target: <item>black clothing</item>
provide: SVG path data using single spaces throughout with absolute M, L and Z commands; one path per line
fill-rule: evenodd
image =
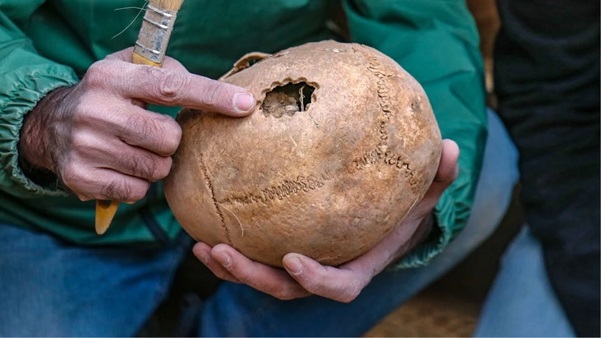
M 579 336 L 600 336 L 600 257 L 600 99 L 599 37 L 600 11 L 599 1 L 581 0 L 497 0 L 502 23 L 495 49 L 495 87 L 499 102 L 499 112 L 519 150 L 523 205 L 526 213 L 526 221 L 542 242 L 548 274 L 554 289 L 572 325 Z

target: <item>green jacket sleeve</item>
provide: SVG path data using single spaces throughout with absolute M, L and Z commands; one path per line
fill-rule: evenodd
M 28 179 L 18 164 L 18 144 L 21 127 L 23 123 L 24 116 L 36 106 L 37 102 L 49 92 L 56 88 L 75 84 L 79 80 L 71 68 L 55 63 L 39 55 L 30 41 L 9 17 L 9 13 L 19 15 L 18 11 L 11 11 L 0 9 L 0 189 L 6 192 L 19 197 L 32 197 L 44 195 L 60 195 L 65 193 L 54 186 L 41 186 Z
M 485 93 L 482 61 L 478 46 L 479 40 L 477 29 L 473 19 L 463 0 L 347 0 L 344 7 L 347 15 L 349 33 L 353 41 L 372 46 L 393 58 L 420 82 L 429 98 L 444 138 L 452 139 L 458 143 L 460 150 L 459 166 L 460 170 L 458 178 L 444 193 L 435 209 L 436 222 L 437 226 L 427 240 L 413 250 L 391 268 L 415 267 L 424 265 L 443 250 L 447 245 L 464 227 L 468 220 L 481 167 L 486 134 Z

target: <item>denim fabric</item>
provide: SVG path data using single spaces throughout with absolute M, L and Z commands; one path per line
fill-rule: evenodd
M 574 337 L 575 334 L 551 286 L 545 267 L 542 247 L 540 242 L 532 233 L 529 227 L 525 226 L 511 244 L 503 258 L 501 268 L 484 305 L 479 323 L 475 332 L 476 337 Z
M 190 246 L 188 236 L 182 236 L 177 243 L 160 249 L 142 248 L 91 248 L 70 246 L 43 233 L 38 233 L 3 224 L 0 228 L 0 335 L 17 336 L 27 335 L 80 336 L 131 336 L 136 334 L 167 294 L 175 271 Z M 476 195 L 473 214 L 466 228 L 446 250 L 427 267 L 384 272 L 377 276 L 355 301 L 345 304 L 314 297 L 292 301 L 281 301 L 242 285 L 224 282 L 216 293 L 207 300 L 201 314 L 201 336 L 312 336 L 316 335 L 357 336 L 368 330 L 384 316 L 454 266 L 493 232 L 507 209 L 517 175 L 515 150 L 497 117 L 489 112 L 489 139 L 487 143 L 483 171 Z
M 182 236 L 171 247 L 158 249 L 106 248 L 74 247 L 44 233 L 30 231 L 1 223 L 0 228 L 0 323 L 0 336 L 134 336 L 168 292 L 170 283 L 180 260 L 191 242 L 188 236 Z

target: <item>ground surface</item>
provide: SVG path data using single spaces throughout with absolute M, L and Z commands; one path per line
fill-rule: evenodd
M 426 290 L 393 312 L 368 333 L 365 337 L 467 337 L 471 336 L 476 324 L 480 308 L 480 303 L 464 298 L 460 295 L 453 295 L 435 290 Z

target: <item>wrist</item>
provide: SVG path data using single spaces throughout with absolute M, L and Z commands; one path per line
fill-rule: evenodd
M 53 144 L 52 139 L 50 135 L 51 119 L 56 116 L 57 108 L 68 94 L 70 87 L 60 87 L 47 94 L 30 112 L 25 115 L 22 127 L 21 127 L 18 145 L 19 159 L 19 165 L 26 176 L 39 184 L 49 183 L 56 179 L 53 170 L 52 150 Z

